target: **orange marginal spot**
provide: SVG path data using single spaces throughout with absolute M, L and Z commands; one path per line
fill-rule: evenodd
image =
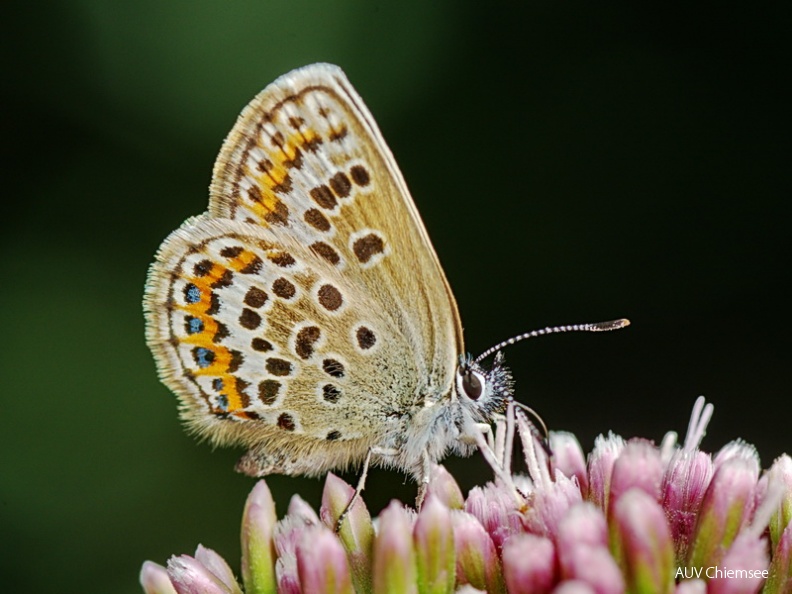
M 214 358 L 209 366 L 192 370 L 193 375 L 198 376 L 204 376 L 209 375 L 213 376 L 224 377 L 229 367 L 231 360 L 231 355 L 230 350 L 223 346 L 211 343 L 211 341 L 206 341 L 203 346 L 212 352 L 214 356 Z
M 199 314 L 191 314 L 203 323 L 203 330 L 193 334 L 188 334 L 180 340 L 185 344 L 200 346 L 214 350 L 216 346 L 214 342 L 214 338 L 218 330 L 218 325 L 215 319 L 210 316 L 198 313 Z
M 221 374 L 217 375 L 222 379 L 224 387 L 223 390 L 223 394 L 228 398 L 228 413 L 235 414 L 235 416 L 240 416 L 239 411 L 243 412 L 244 400 L 237 390 L 234 376 L 227 374 Z M 246 414 L 244 418 L 248 418 Z
M 321 139 L 320 135 L 316 131 L 311 128 L 306 128 L 299 132 L 299 144 L 306 146 L 312 146 Z M 289 144 L 297 144 L 297 134 L 292 134 L 289 138 Z
M 207 343 L 212 345 L 206 347 L 211 349 L 215 356 L 214 360 L 211 365 L 205 368 L 191 370 L 194 376 L 209 376 L 222 379 L 224 388 L 222 393 L 228 398 L 228 412 L 232 413 L 241 409 L 245 406 L 245 400 L 239 393 L 236 386 L 236 377 L 227 372 L 231 359 L 231 354 L 228 348 L 218 345 Z
M 211 271 L 203 276 L 192 276 L 184 278 L 199 289 L 200 298 L 197 302 L 190 304 L 176 304 L 175 308 L 201 320 L 203 324 L 203 331 L 181 338 L 183 343 L 205 348 L 213 353 L 214 357 L 211 364 L 204 368 L 190 369 L 192 376 L 212 376 L 222 379 L 225 387 L 224 392 L 228 400 L 228 412 L 240 416 L 237 411 L 244 413 L 244 418 L 251 418 L 242 410 L 245 401 L 236 388 L 236 378 L 228 372 L 232 359 L 231 351 L 226 347 L 214 342 L 214 338 L 218 330 L 218 324 L 212 315 L 207 313 L 211 306 L 212 285 L 222 277 L 228 269 L 214 262 Z M 232 260 L 232 265 L 242 269 L 258 257 L 250 252 L 243 251 L 240 255 Z
M 262 189 L 259 195 L 259 199 L 251 202 L 250 207 L 264 222 L 266 214 L 276 212 L 282 201 L 274 193 L 272 189 L 276 184 L 265 175 L 255 178 L 260 185 L 263 183 L 271 187 Z
M 236 388 L 236 378 L 228 372 L 232 359 L 232 353 L 227 347 L 214 343 L 212 339 L 213 333 L 207 332 L 202 332 L 184 339 L 185 343 L 205 348 L 213 353 L 214 357 L 211 364 L 204 368 L 191 368 L 190 373 L 195 377 L 208 376 L 222 379 L 225 387 L 223 392 L 228 400 L 228 412 L 232 412 L 242 409 L 245 401 Z
M 200 298 L 196 303 L 184 304 L 176 303 L 175 308 L 179 310 L 184 311 L 196 317 L 200 317 L 204 315 L 207 310 L 211 307 L 211 290 L 208 290 L 208 287 L 202 286 L 203 283 L 192 283 L 199 288 Z
M 211 278 L 208 282 L 205 278 L 193 278 L 189 280 L 199 289 L 200 298 L 197 302 L 189 304 L 176 303 L 174 309 L 184 312 L 202 321 L 204 329 L 196 334 L 189 335 L 183 339 L 184 342 L 192 344 L 199 344 L 194 341 L 201 341 L 206 337 L 213 338 L 218 329 L 217 323 L 211 314 L 207 313 L 212 306 L 212 299 Z
M 195 316 L 200 317 L 211 307 L 211 300 L 213 285 L 222 278 L 227 271 L 225 267 L 213 262 L 210 270 L 204 276 L 186 276 L 185 280 L 198 288 L 200 294 L 200 298 L 197 302 L 189 304 L 177 304 L 177 308 L 186 311 Z
M 283 162 L 274 164 L 266 173 L 256 177 L 256 181 L 271 190 L 282 184 L 288 176 L 288 171 Z M 284 155 L 288 154 L 284 150 Z
M 224 266 L 214 262 L 212 262 L 212 268 L 207 274 L 201 277 L 190 279 L 193 283 L 199 286 L 204 285 L 211 289 L 211 285 L 222 277 L 227 270 Z
M 290 134 L 279 147 L 280 151 L 279 154 L 270 155 L 277 160 L 262 175 L 254 176 L 261 186 L 268 188 L 273 190 L 281 186 L 286 182 L 289 175 L 289 170 L 293 165 L 299 154 L 299 145 L 304 143 L 310 137 L 312 140 L 318 136 L 311 130 L 307 130 L 308 135 L 297 133 Z M 265 206 L 272 208 L 265 202 Z M 264 196 L 265 201 L 268 197 Z
M 347 136 L 348 132 L 347 125 L 341 124 L 338 129 L 334 129 L 331 125 L 330 130 L 329 139 L 332 141 L 337 141 L 342 139 Z
M 257 191 L 252 192 L 251 207 L 262 221 L 272 222 L 267 215 L 274 213 L 280 217 L 284 217 L 284 212 L 288 213 L 281 200 L 275 193 L 288 193 L 292 187 L 292 181 L 289 174 L 289 170 L 295 167 L 301 167 L 302 159 L 301 147 L 314 147 L 322 139 L 314 130 L 308 128 L 289 134 L 278 147 L 280 152 L 274 153 L 267 151 L 268 156 L 272 158 L 271 165 L 262 174 L 255 174 L 246 166 L 246 173 L 255 180 Z
M 230 265 L 235 271 L 240 272 L 246 269 L 257 260 L 259 260 L 258 256 L 252 252 L 247 250 L 244 250 L 228 261 Z

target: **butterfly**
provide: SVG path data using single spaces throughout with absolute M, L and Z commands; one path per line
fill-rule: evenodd
M 339 67 L 317 63 L 286 74 L 267 87 L 244 109 L 224 143 L 214 168 L 208 211 L 185 222 L 163 242 L 148 275 L 144 303 L 148 341 L 163 381 L 178 397 L 181 416 L 190 430 L 218 445 L 241 445 L 248 449 L 236 468 L 247 475 L 318 475 L 338 469 L 371 464 L 398 469 L 426 484 L 432 464 L 449 454 L 469 455 L 490 422 L 512 401 L 512 378 L 498 345 L 475 360 L 466 354 L 457 303 L 403 178 L 370 113 Z M 493 366 L 485 370 L 480 360 L 495 351 Z M 602 326 L 548 329 L 611 329 Z

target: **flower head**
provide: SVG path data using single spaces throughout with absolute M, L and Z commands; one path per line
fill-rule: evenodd
M 373 592 L 432 594 L 459 592 L 497 592 L 548 594 L 744 594 L 789 594 L 792 590 L 792 459 L 785 454 L 761 477 L 756 449 L 740 441 L 730 443 L 713 456 L 698 449 L 713 409 L 701 399 L 697 400 L 684 445 L 677 445 L 675 434 L 669 433 L 659 447 L 646 440 L 627 440 L 614 435 L 598 438 L 586 463 L 577 439 L 568 434 L 551 435 L 552 459 L 535 441 L 526 418 L 512 408 L 498 425 L 500 447 L 485 453 L 496 474 L 495 481 L 474 489 L 465 497 L 448 471 L 436 465 L 422 508 L 417 513 L 395 500 L 373 521 L 362 499 L 356 498 L 336 533 L 337 521 L 354 496 L 354 489 L 334 475 L 328 475 L 319 513 L 295 495 L 284 518 L 277 520 L 274 502 L 264 481 L 260 481 L 250 494 L 243 514 L 241 588 L 228 564 L 213 550 L 200 546 L 194 556 L 173 556 L 165 567 L 146 561 L 139 577 L 146 594 L 336 593 Z M 521 439 L 530 476 L 514 476 L 509 470 L 510 436 Z

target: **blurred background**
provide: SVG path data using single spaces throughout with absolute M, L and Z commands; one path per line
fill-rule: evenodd
M 0 419 L 0 568 L 4 592 L 136 592 L 141 561 L 192 552 L 199 542 L 217 550 L 239 569 L 238 521 L 252 480 L 232 472 L 238 452 L 199 445 L 179 427 L 174 398 L 158 381 L 144 338 L 141 300 L 146 270 L 161 240 L 185 219 L 206 209 L 212 161 L 241 108 L 265 85 L 292 68 L 323 60 L 341 65 L 375 116 L 407 179 L 459 302 L 469 350 L 476 353 L 511 335 L 547 325 L 630 317 L 634 325 L 615 334 L 551 336 L 508 349 L 520 399 L 537 409 L 551 428 L 574 431 L 587 451 L 601 431 L 660 440 L 667 429 L 684 433 L 695 397 L 703 393 L 717 408 L 703 447 L 711 452 L 737 436 L 757 445 L 764 468 L 791 446 L 792 384 L 788 314 L 790 299 L 790 60 L 790 3 L 609 3 L 532 1 L 499 5 L 454 1 L 155 1 L 52 0 L 38 3 L 12 2 L 4 12 L 3 53 L 5 172 L 0 309 L 2 396 Z M 374 472 L 365 498 L 375 514 L 394 496 L 410 502 L 416 488 L 394 472 Z M 269 480 L 282 514 L 293 492 L 318 505 L 322 481 L 276 477 Z M 490 479 L 491 472 L 476 458 L 448 464 L 465 489 Z

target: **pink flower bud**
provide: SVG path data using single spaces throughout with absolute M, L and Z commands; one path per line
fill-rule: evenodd
M 582 497 L 576 482 L 561 474 L 556 476 L 556 480 L 537 490 L 533 495 L 533 504 L 525 514 L 525 524 L 528 531 L 536 534 L 549 536 L 555 533 L 561 520 L 572 506 L 582 502 Z
M 417 569 L 412 534 L 413 529 L 411 517 L 401 503 L 394 501 L 379 515 L 379 529 L 374 542 L 373 557 L 373 592 L 383 594 L 417 594 Z
M 612 527 L 614 556 L 618 559 L 626 579 L 628 592 L 648 594 L 669 594 L 673 591 L 674 581 L 674 555 L 670 531 L 662 509 L 655 499 L 638 486 L 621 495 L 615 502 L 612 509 Z
M 277 557 L 275 570 L 278 594 L 300 594 L 301 590 L 297 566 L 296 550 L 298 542 L 306 528 L 306 524 L 301 517 L 288 515 L 276 524 L 273 536 Z
M 325 594 L 354 594 L 350 570 L 345 549 L 335 534 L 325 526 L 318 524 L 307 528 L 303 532 L 296 548 L 297 570 L 302 593 L 308 593 L 315 592 Z
M 703 498 L 688 556 L 688 565 L 694 567 L 706 567 L 718 565 L 741 529 L 747 525 L 753 512 L 755 491 L 758 477 L 758 468 L 756 464 L 740 455 L 725 459 L 716 470 Z
M 501 567 L 495 545 L 490 537 L 475 517 L 465 512 L 455 511 L 452 515 L 454 531 L 457 571 L 457 579 L 460 584 L 468 583 L 474 587 L 489 592 L 503 592 L 504 585 L 502 580 Z
M 570 579 L 562 582 L 554 589 L 552 594 L 595 594 L 595 590 L 586 582 L 579 580 Z
M 664 468 L 659 451 L 651 442 L 640 439 L 631 439 L 626 445 L 622 453 L 615 462 L 611 479 L 610 500 L 609 504 L 611 508 L 621 495 L 634 488 L 640 489 L 658 501 L 660 494 L 660 489 Z
M 587 474 L 585 457 L 579 442 L 573 434 L 565 432 L 552 432 L 550 435 L 550 447 L 553 453 L 551 460 L 554 470 L 559 471 L 569 478 L 576 478 L 581 492 L 585 498 L 588 493 L 588 474 Z
M 294 494 L 291 499 L 286 513 L 290 516 L 301 518 L 306 525 L 318 525 L 320 521 L 319 517 L 312 507 L 303 499 L 298 495 Z
M 177 594 L 172 584 L 165 568 L 158 564 L 150 561 L 145 561 L 141 569 L 139 580 L 144 590 L 145 594 Z
M 465 511 L 476 517 L 492 539 L 498 551 L 500 551 L 506 539 L 512 535 L 523 531 L 521 513 L 516 507 L 516 503 L 513 496 L 504 486 L 489 483 L 483 487 L 474 487 L 470 492 L 464 506 Z
M 559 524 L 555 539 L 558 548 L 562 550 L 569 550 L 582 545 L 607 548 L 608 544 L 608 533 L 606 521 L 602 512 L 599 508 L 588 502 L 581 502 L 571 507 Z
M 674 594 L 707 594 L 707 583 L 702 579 L 687 579 L 678 583 Z
M 788 594 L 792 593 L 792 523 L 789 523 L 781 535 L 772 555 L 772 560 L 770 564 L 768 578 L 762 594 Z
M 453 591 L 456 575 L 456 567 L 454 537 L 450 510 L 434 495 L 430 494 L 417 517 L 413 532 L 417 563 L 419 591 L 423 594 L 440 594 Z
M 607 547 L 608 543 L 607 527 L 603 512 L 600 508 L 589 502 L 582 502 L 572 506 L 559 523 L 555 538 L 557 555 L 562 579 L 567 580 L 563 589 L 571 592 L 582 591 L 580 584 L 585 584 L 587 590 L 599 594 L 623 594 L 625 585 L 621 573 Z
M 216 576 L 197 560 L 187 555 L 171 557 L 168 562 L 167 572 L 175 589 L 178 594 L 234 594 L 231 590 Z
M 348 554 L 354 585 L 356 591 L 371 591 L 371 576 L 370 572 L 372 549 L 374 538 L 374 530 L 370 514 L 361 498 L 352 506 L 340 528 L 338 535 Z M 354 493 L 354 489 L 341 479 L 332 473 L 328 473 L 325 483 L 319 515 L 321 519 L 330 530 L 335 531 L 338 519 L 345 510 Z
M 433 465 L 431 473 L 431 478 L 427 492 L 427 497 L 434 496 L 449 509 L 462 509 L 465 503 L 465 499 L 459 486 L 450 473 L 442 465 Z
M 226 561 L 217 553 L 214 550 L 198 545 L 195 555 L 195 559 L 203 565 L 229 588 L 235 594 L 242 594 L 233 572 Z
M 624 439 L 610 432 L 607 438 L 601 435 L 596 438 L 594 448 L 588 459 L 588 468 L 589 484 L 588 499 L 607 513 L 608 503 L 610 494 L 612 473 L 615 462 L 625 447 Z
M 768 567 L 769 561 L 766 549 L 768 544 L 765 539 L 755 535 L 752 530 L 748 530 L 738 535 L 718 566 L 707 568 L 707 577 L 710 577 L 708 584 L 708 594 L 756 594 L 762 586 L 768 574 Z
M 778 509 L 771 518 L 769 525 L 772 545 L 776 546 L 784 530 L 792 521 L 792 459 L 789 455 L 785 454 L 776 459 L 766 475 L 768 481 L 777 484 L 782 485 L 782 495 L 780 504 Z
M 507 589 L 510 594 L 549 594 L 558 579 L 558 570 L 554 546 L 550 539 L 530 534 L 519 534 L 508 539 L 504 545 L 502 553 L 503 572 Z
M 277 519 L 274 502 L 265 481 L 261 480 L 255 486 L 248 497 L 243 514 L 241 543 L 242 547 L 242 575 L 246 592 L 275 592 L 275 552 L 272 536 Z
M 587 584 L 595 594 L 624 594 L 625 590 L 624 578 L 615 561 L 606 548 L 586 545 L 581 545 L 568 550 L 558 550 L 562 578 L 566 580 L 577 580 Z
M 713 461 L 714 469 L 716 470 L 727 461 L 735 458 L 743 460 L 750 464 L 758 476 L 760 469 L 760 463 L 758 453 L 753 445 L 747 443 L 740 439 L 737 439 L 725 445 L 715 456 Z
M 710 455 L 697 450 L 680 449 L 676 451 L 669 463 L 662 481 L 661 494 L 661 503 L 669 523 L 675 547 L 675 555 L 678 563 L 683 563 L 687 558 L 688 548 L 704 496 L 713 474 L 712 463 Z

